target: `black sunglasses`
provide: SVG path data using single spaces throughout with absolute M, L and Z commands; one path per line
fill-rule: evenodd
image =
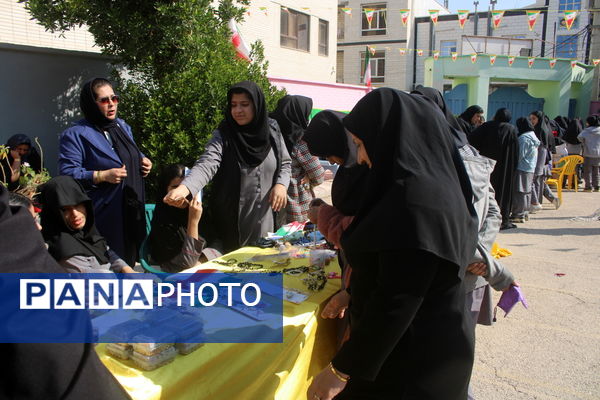
M 120 99 L 118 95 L 111 95 L 113 96 L 100 98 L 96 100 L 99 103 L 103 105 L 108 105 L 110 102 L 111 100 L 114 104 L 118 104 Z

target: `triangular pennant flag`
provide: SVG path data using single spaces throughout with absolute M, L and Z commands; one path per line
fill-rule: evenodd
M 571 68 L 575 68 L 576 64 L 577 66 L 578 61 L 576 60 L 572 60 L 571 63 Z
M 309 11 L 310 13 L 310 7 L 301 7 L 301 9 L 305 11 Z
M 528 60 L 528 67 L 531 68 L 532 68 L 532 67 L 534 63 L 536 58 L 534 57 L 529 57 Z
M 436 60 L 437 61 L 439 57 L 440 53 L 440 51 L 437 51 L 437 50 L 433 52 L 433 56 L 434 60 Z
M 370 54 L 370 50 L 369 46 L 367 46 L 367 50 L 365 53 L 365 68 L 363 76 L 363 83 L 369 88 L 371 88 L 371 75 Z
M 473 64 L 476 63 L 477 59 L 477 55 L 478 54 L 475 53 L 471 54 L 471 61 Z
M 578 11 L 574 10 L 567 10 L 569 11 L 564 11 L 564 18 L 565 24 L 567 29 L 570 30 L 577 16 Z
M 492 20 L 494 29 L 498 28 L 500 25 L 504 12 L 505 11 L 492 11 Z
M 515 60 L 515 57 L 513 56 L 509 56 L 507 62 L 508 60 L 508 65 L 511 66 L 512 66 Z
M 290 12 L 289 11 L 287 7 L 281 6 L 281 10 L 286 12 Z
M 352 16 L 352 8 L 348 8 L 350 7 L 346 8 L 341 8 L 342 11 L 346 14 L 350 16 Z
M 429 12 L 431 20 L 432 21 L 435 26 L 438 22 L 439 10 L 434 10 L 430 9 Z
M 490 55 L 490 64 L 493 66 L 495 64 L 497 56 L 495 55 Z
M 267 16 L 268 16 L 267 9 L 267 7 L 259 7 L 259 10 L 262 11 L 263 11 L 264 15 Z
M 367 47 L 372 56 L 374 56 L 376 51 L 376 50 L 375 46 L 373 46 L 367 45 Z
M 537 21 L 538 15 L 539 17 L 540 11 L 535 10 L 537 11 L 526 11 L 528 22 L 529 30 L 532 31 Z
M 399 51 L 400 55 L 404 56 L 406 53 L 406 49 L 404 48 L 399 48 Z
M 469 10 L 459 10 L 457 11 L 458 15 L 458 20 L 460 28 L 463 29 L 468 18 L 469 14 Z
M 550 68 L 554 68 L 556 64 L 557 60 L 558 59 L 551 59 L 550 58 L 549 63 Z
M 364 11 L 369 27 L 369 29 L 371 29 L 371 25 L 374 15 L 375 9 L 367 8 L 365 8 Z
M 234 19 L 230 19 L 229 24 L 228 23 L 231 34 L 231 41 L 236 50 L 236 55 L 240 58 L 250 61 L 250 56 L 249 58 L 250 52 L 248 47 L 247 47 L 240 34 Z
M 452 61 L 456 61 L 457 59 L 457 52 L 452 52 L 451 55 Z
M 404 27 L 406 27 L 410 14 L 410 9 L 401 9 L 400 12 L 401 20 Z
M 596 66 L 600 63 L 600 59 L 592 59 L 593 65 Z
M 420 49 L 415 50 L 417 51 L 417 56 L 421 56 L 423 55 L 423 51 L 424 50 Z

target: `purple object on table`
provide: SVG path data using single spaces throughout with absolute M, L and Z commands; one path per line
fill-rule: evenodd
M 500 308 L 505 311 L 505 318 L 515 305 L 520 301 L 527 310 L 528 304 L 522 292 L 521 291 L 520 287 L 510 285 L 510 288 L 503 293 L 497 305 Z

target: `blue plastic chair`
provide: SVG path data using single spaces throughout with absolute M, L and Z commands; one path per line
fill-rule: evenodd
M 151 224 L 155 208 L 155 204 L 145 204 L 145 211 L 146 233 L 147 235 L 140 248 L 139 256 L 140 260 L 139 260 L 142 267 L 146 272 L 153 273 L 164 273 L 159 269 L 157 269 L 149 264 L 148 259 L 148 239 L 151 229 Z

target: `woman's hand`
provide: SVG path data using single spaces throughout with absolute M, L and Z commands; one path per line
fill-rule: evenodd
M 21 161 L 21 157 L 18 151 L 19 150 L 13 149 L 10 150 L 10 155 L 13 160 L 16 161 L 20 162 Z
M 321 371 L 313 380 L 307 391 L 307 400 L 331 400 L 344 389 L 347 383 L 335 376 L 328 366 Z
M 143 157 L 141 160 L 141 168 L 142 176 L 145 177 L 150 173 L 152 167 L 152 163 L 151 160 L 146 157 Z
M 269 197 L 269 201 L 273 210 L 277 212 L 286 206 L 287 202 L 287 190 L 284 185 L 280 184 L 275 184 L 271 190 Z
M 517 280 L 513 281 L 510 285 L 509 284 L 506 288 L 502 289 L 502 292 L 504 292 L 510 289 L 512 287 L 510 286 L 520 287 L 520 285 Z
M 163 199 L 163 202 L 168 205 L 180 208 L 185 208 L 189 203 L 186 198 L 190 193 L 189 189 L 184 185 L 179 185 L 177 188 L 170 190 L 167 194 Z
M 203 204 L 199 201 L 198 200 L 196 196 L 189 202 L 188 218 L 191 223 L 195 223 L 196 227 L 197 226 L 201 218 L 203 210 L 202 205 Z
M 476 262 L 468 265 L 466 270 L 471 273 L 475 275 L 481 276 L 485 276 L 487 273 L 487 266 L 485 263 L 481 262 Z
M 350 294 L 345 290 L 341 290 L 333 296 L 331 298 L 323 310 L 321 314 L 322 318 L 344 318 L 345 312 L 349 305 L 350 299 Z
M 99 171 L 99 182 L 107 182 L 113 184 L 119 184 L 127 175 L 127 171 L 125 165 L 121 166 L 123 167 L 110 169 L 109 170 Z

